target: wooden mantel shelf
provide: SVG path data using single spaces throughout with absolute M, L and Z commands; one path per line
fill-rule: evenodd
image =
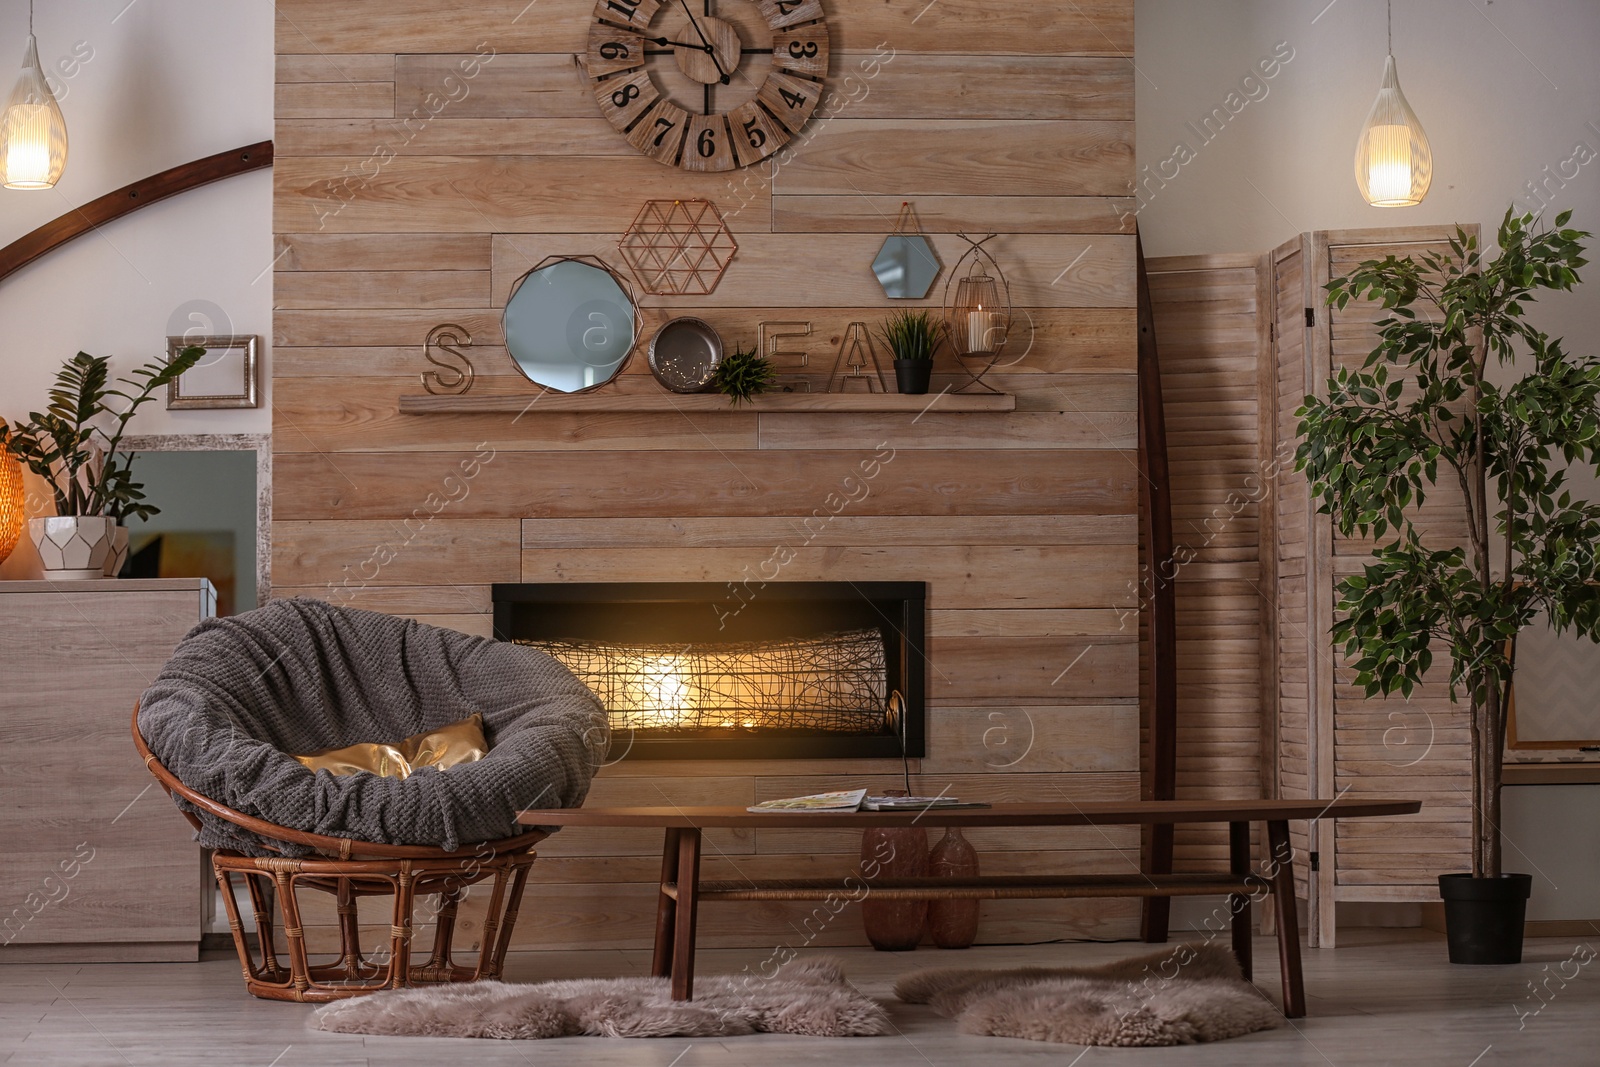
M 736 408 L 721 394 L 615 393 L 459 396 L 431 395 L 407 395 L 399 398 L 399 412 L 408 415 L 567 412 L 613 413 L 624 412 L 817 412 L 828 413 L 1015 412 L 1017 399 L 1012 395 L 944 393 L 927 395 L 788 393 L 764 395 Z

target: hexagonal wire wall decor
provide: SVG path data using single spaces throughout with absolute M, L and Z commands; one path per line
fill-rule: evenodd
M 506 344 L 516 368 L 538 386 L 564 393 L 580 393 L 608 384 L 625 365 L 642 330 L 642 319 L 629 283 L 599 259 L 591 256 L 548 256 L 519 279 L 507 301 L 503 321 Z
M 919 300 L 926 298 L 943 267 L 930 241 L 922 233 L 911 202 L 904 202 L 898 217 L 894 232 L 886 239 L 872 265 L 873 272 L 889 299 Z
M 716 206 L 707 199 L 688 200 L 648 200 L 617 245 L 622 256 L 645 293 L 662 296 L 707 295 L 714 291 L 739 248 Z

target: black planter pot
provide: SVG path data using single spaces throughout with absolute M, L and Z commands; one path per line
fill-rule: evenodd
M 898 359 L 893 360 L 899 394 L 919 395 L 928 393 L 933 363 L 932 359 Z
M 1439 875 L 1440 892 L 1445 908 L 1450 963 L 1500 965 L 1521 963 L 1527 900 L 1531 894 L 1532 876 L 1523 874 L 1507 874 L 1497 878 L 1480 878 L 1467 874 Z

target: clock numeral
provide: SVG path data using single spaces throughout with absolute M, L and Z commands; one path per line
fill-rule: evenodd
M 788 135 L 782 125 L 774 121 L 765 107 L 755 98 L 729 112 L 727 119 L 732 148 L 737 166 L 749 166 L 769 156 L 781 148 L 788 141 Z
M 619 108 L 624 107 L 632 100 L 639 97 L 641 91 L 637 84 L 628 84 L 613 92 L 611 98 L 613 103 Z
M 641 153 L 667 165 L 676 165 L 684 142 L 686 126 L 690 119 L 688 113 L 666 100 L 658 99 L 637 121 L 627 139 Z
M 609 0 L 606 7 L 621 14 L 631 22 L 637 13 L 642 0 Z M 780 6 L 783 1 L 780 0 Z
M 758 150 L 764 147 L 767 141 L 767 135 L 765 131 L 759 128 L 759 119 L 753 117 L 747 122 L 742 127 L 746 133 L 751 147 Z
M 810 42 L 790 41 L 788 48 L 788 53 L 792 58 L 799 59 L 817 58 L 818 53 L 818 46 L 816 42 Z
M 826 18 L 820 0 L 755 0 L 761 10 L 762 15 L 772 29 L 778 30 L 813 22 L 821 22 Z M 815 30 L 803 30 L 802 35 L 821 31 Z
M 760 110 L 773 119 L 792 135 L 800 131 L 817 107 L 820 88 L 815 82 L 804 80 L 782 70 L 772 70 L 756 96 Z
M 716 155 L 717 149 L 713 128 L 705 128 L 701 132 L 697 141 L 697 150 L 702 157 L 709 158 Z
M 603 43 L 599 48 L 599 54 L 602 58 L 610 60 L 627 59 L 631 54 L 630 50 L 626 44 L 612 41 Z

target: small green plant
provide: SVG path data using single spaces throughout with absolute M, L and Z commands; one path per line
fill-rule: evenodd
M 59 516 L 106 516 L 120 521 L 129 515 L 145 520 L 160 510 L 144 502 L 143 485 L 132 480 L 133 455 L 118 452 L 127 427 L 135 413 L 162 388 L 194 366 L 205 355 L 205 349 L 191 345 L 169 362 L 154 361 L 134 371 L 130 377 L 112 381 L 109 376 L 109 359 L 81 352 L 64 364 L 50 393 L 46 412 L 30 412 L 27 422 L 11 424 L 0 418 L 0 438 L 13 456 L 50 484 Z M 119 411 L 110 406 L 114 398 L 125 402 Z
M 913 360 L 932 360 L 940 340 L 939 324 L 935 322 L 926 310 L 915 311 L 903 310 L 895 313 L 879 328 L 880 335 L 896 359 Z
M 762 357 L 753 349 L 736 348 L 733 353 L 724 357 L 717 366 L 713 379 L 713 385 L 720 392 L 730 397 L 734 407 L 756 396 L 771 391 L 776 387 L 777 375 L 775 366 L 771 360 Z

